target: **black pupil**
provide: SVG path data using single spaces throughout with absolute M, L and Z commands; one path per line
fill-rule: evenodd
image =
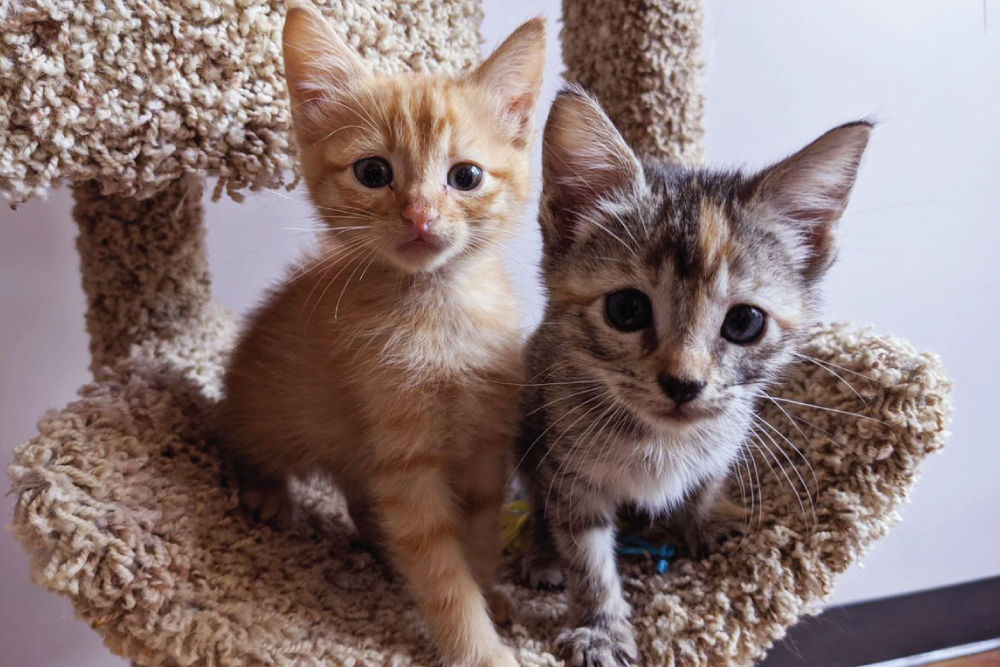
M 354 170 L 357 180 L 368 188 L 379 188 L 390 184 L 392 180 L 392 173 L 391 168 L 387 162 L 380 158 L 369 158 L 358 161 L 354 166 Z
M 606 298 L 606 315 L 610 323 L 617 329 L 628 332 L 641 330 L 651 325 L 652 321 L 652 308 L 648 297 L 640 291 L 632 289 L 626 289 L 609 294 Z
M 737 305 L 729 310 L 724 321 L 722 329 L 722 335 L 725 339 L 735 343 L 749 343 L 755 341 L 763 331 L 765 317 L 763 312 L 754 306 L 744 305 Z
M 475 188 L 481 180 L 482 176 L 482 171 L 478 166 L 470 164 L 461 164 L 455 166 L 451 171 L 449 175 L 449 184 L 453 187 L 460 190 L 470 190 Z

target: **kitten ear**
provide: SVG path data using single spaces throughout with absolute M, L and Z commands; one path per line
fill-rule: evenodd
M 559 92 L 553 104 L 544 130 L 542 163 L 543 169 L 543 186 L 541 224 L 546 245 L 553 243 L 566 244 L 582 238 L 594 228 L 586 221 L 602 201 L 612 201 L 646 186 L 642 166 L 635 154 L 596 101 L 579 87 L 571 86 Z
M 758 204 L 764 207 L 767 215 L 776 217 L 795 228 L 807 253 L 803 263 L 804 274 L 811 280 L 817 279 L 827 270 L 834 258 L 836 225 L 846 206 L 855 181 L 860 161 L 867 145 L 874 124 L 868 121 L 857 121 L 832 129 L 795 154 L 761 172 L 756 179 L 755 197 Z
M 316 120 L 317 108 L 322 106 L 323 101 L 337 97 L 357 81 L 368 76 L 368 71 L 358 54 L 340 38 L 325 18 L 309 3 L 304 0 L 290 0 L 283 29 L 283 53 L 286 77 L 294 116 L 301 122 L 307 123 Z
M 545 19 L 537 17 L 521 24 L 470 76 L 471 80 L 488 91 L 491 97 L 497 100 L 502 120 L 511 123 L 518 144 L 523 145 L 531 139 L 532 117 L 540 93 L 545 65 L 546 37 Z

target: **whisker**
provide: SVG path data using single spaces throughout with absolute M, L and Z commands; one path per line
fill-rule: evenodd
M 583 458 L 586 458 L 593 446 L 597 441 L 597 436 L 602 436 L 607 427 L 611 422 L 611 418 L 615 413 L 617 409 L 613 404 L 605 407 L 598 417 L 594 419 L 591 423 L 570 447 L 563 459 L 550 480 L 549 489 L 547 490 L 545 504 L 547 505 L 555 480 L 559 478 L 559 494 L 562 495 L 562 485 L 565 480 L 562 473 L 568 463 L 575 454 L 575 450 L 585 445 L 586 450 L 583 454 Z M 594 437 L 588 440 L 587 437 L 593 430 L 596 424 L 602 424 Z M 574 479 L 570 489 L 570 495 L 574 491 L 577 478 Z M 600 407 L 600 403 L 583 415 L 591 414 L 596 407 Z M 555 442 L 546 453 L 546 455 L 553 450 Z M 563 434 L 572 427 L 572 425 L 565 430 Z
M 287 279 L 280 284 L 283 287 L 311 273 L 318 271 L 323 267 L 327 267 L 336 262 L 339 257 L 344 255 L 347 250 L 365 239 L 353 238 L 344 243 L 338 240 L 337 244 L 324 253 L 315 261 L 311 262 L 305 267 L 294 273 Z
M 530 452 L 539 441 L 554 427 L 572 414 L 574 410 L 579 409 L 600 397 L 597 396 L 593 398 L 578 404 L 575 404 L 568 409 L 567 412 L 558 419 L 549 424 L 532 442 L 525 450 L 521 458 L 514 469 L 519 469 Z
M 323 137 L 319 139 L 316 143 L 324 141 L 331 138 L 340 132 L 349 129 L 357 129 L 363 131 L 367 129 L 363 127 L 358 125 L 343 125 L 333 130 L 329 133 Z
M 770 396 L 766 397 L 785 417 L 796 430 L 807 444 L 811 447 L 811 441 L 797 424 L 790 414 L 777 402 Z M 793 449 L 802 459 L 806 464 L 810 471 L 817 494 L 819 493 L 819 487 L 818 480 L 810 460 L 785 436 L 781 434 Z M 769 422 L 760 415 L 754 414 L 753 416 L 766 424 L 780 434 Z
M 817 361 L 852 375 L 859 377 L 875 384 L 881 385 L 882 381 L 877 378 L 867 375 L 850 368 L 825 360 L 821 360 L 815 357 L 798 352 L 795 353 L 810 360 Z
M 827 407 L 780 397 L 772 397 L 765 394 L 755 394 L 762 398 L 770 398 L 773 400 L 796 405 L 803 407 L 826 411 L 833 413 L 841 414 L 875 422 L 884 425 L 888 425 L 885 421 L 866 415 L 839 409 Z
M 568 385 L 585 384 L 599 382 L 596 380 L 580 380 L 576 381 L 553 382 L 528 384 L 522 383 L 513 383 L 498 381 L 493 381 L 497 384 L 506 386 L 527 387 L 538 387 L 551 386 Z
M 753 474 L 756 481 L 755 485 L 751 489 L 751 498 L 754 498 L 752 493 L 755 486 L 759 498 L 758 513 L 757 532 L 761 530 L 763 519 L 763 489 L 757 464 L 756 457 L 750 452 L 747 459 L 753 470 Z M 748 467 L 749 474 L 749 466 Z
M 359 284 L 363 280 L 368 270 L 378 257 L 376 250 L 371 252 L 372 257 L 368 264 L 362 272 L 358 280 Z
M 795 352 L 792 352 L 793 355 L 811 363 L 831 374 L 841 382 L 863 402 L 867 406 L 868 402 L 854 387 L 835 371 L 823 362 L 815 358 Z
M 357 264 L 355 268 L 345 281 L 340 294 L 335 305 L 334 314 L 333 318 L 335 322 L 339 316 L 339 311 L 340 305 L 348 286 L 349 286 L 352 279 L 361 267 L 362 263 L 370 256 L 374 256 L 375 250 L 370 250 L 368 255 L 366 255 Z
M 770 462 L 772 458 L 775 464 L 781 472 L 782 476 L 795 496 L 798 503 L 799 503 L 803 519 L 807 520 L 805 506 L 796 487 L 782 465 L 780 461 L 764 440 L 760 437 L 760 433 L 756 429 L 752 429 L 751 434 L 755 441 L 759 452 L 768 454 L 763 459 L 774 477 L 780 483 L 781 479 L 778 476 Z
M 598 391 L 603 388 L 600 386 L 596 386 L 559 397 L 542 405 L 541 405 L 526 413 L 527 416 L 535 414 L 554 404 L 568 400 L 575 399 L 593 392 Z
M 353 260 L 357 257 L 370 245 L 371 241 L 364 241 L 357 245 L 341 260 L 344 264 L 336 274 L 328 281 L 317 299 L 316 299 L 303 327 L 308 327 L 309 322 L 331 286 L 336 282 L 339 277 L 346 269 L 350 267 Z M 325 279 L 325 272 L 324 277 L 317 281 L 317 285 Z M 305 303 L 308 304 L 308 296 Z M 315 289 L 316 285 L 312 288 Z
M 812 495 L 807 484 L 798 469 L 793 462 L 791 458 L 780 444 L 767 432 L 763 430 L 763 433 L 774 445 L 776 449 L 780 452 L 794 472 L 807 496 L 814 523 L 816 519 L 815 510 L 815 504 Z M 767 427 L 782 438 L 796 451 L 799 451 L 789 439 L 772 425 L 760 416 L 755 415 L 757 422 Z M 816 492 L 818 493 L 818 480 L 817 482 Z M 799 501 L 801 505 L 801 497 Z
M 734 466 L 732 470 L 727 477 L 732 475 L 732 471 L 736 473 L 736 478 L 740 491 L 741 506 L 746 510 L 746 491 L 742 475 L 743 469 L 745 461 L 743 456 L 738 456 L 739 465 Z M 748 530 L 750 518 L 749 514 L 744 521 L 744 532 Z M 741 538 L 741 547 L 743 541 Z

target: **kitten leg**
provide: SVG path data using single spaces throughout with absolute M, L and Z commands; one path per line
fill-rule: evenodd
M 412 435 L 408 438 L 377 448 L 392 455 L 379 456 L 372 482 L 374 500 L 388 548 L 396 567 L 407 580 L 438 647 L 448 664 L 476 667 L 517 666 L 511 650 L 502 643 L 491 620 L 477 581 L 469 565 L 459 535 L 459 513 L 446 472 L 447 460 L 429 447 L 419 447 Z
M 615 555 L 616 532 L 614 504 L 590 498 L 557 499 L 562 507 L 548 508 L 547 515 L 566 575 L 569 594 L 571 621 L 577 626 L 560 634 L 557 641 L 568 665 L 580 667 L 604 667 L 633 665 L 637 652 L 632 626 L 629 619 L 631 609 L 624 598 Z M 560 517 L 560 508 L 566 516 Z
M 239 504 L 256 520 L 273 523 L 281 528 L 288 528 L 293 523 L 293 507 L 290 495 L 288 475 L 277 472 L 265 472 L 254 467 L 243 464 L 236 464 L 239 487 Z
M 531 497 L 532 513 L 529 520 L 530 537 L 522 564 L 522 578 L 534 589 L 562 589 L 565 585 L 565 579 L 559 561 L 559 556 L 543 508 L 544 499 L 533 491 L 541 488 L 538 480 L 530 479 L 526 475 L 525 484 L 532 490 Z
M 356 544 L 364 548 L 370 552 L 377 563 L 385 569 L 387 576 L 393 576 L 387 555 L 385 551 L 385 538 L 380 527 L 371 494 L 367 493 L 357 483 L 342 483 L 338 485 L 344 494 L 349 515 L 357 533 Z
M 725 495 L 723 479 L 709 481 L 697 490 L 671 521 L 680 528 L 689 554 L 696 558 L 703 558 L 720 547 L 723 539 L 723 533 L 735 523 L 743 523 L 747 517 L 745 507 L 736 504 Z
M 505 624 L 511 620 L 513 609 L 512 602 L 506 594 L 494 585 L 502 549 L 502 537 L 501 514 L 509 461 L 508 449 L 511 440 L 509 436 L 500 435 L 494 443 L 480 444 L 469 458 L 463 462 L 455 477 L 455 487 L 461 503 L 466 528 L 462 533 L 463 544 L 472 570 L 488 602 L 494 622 Z

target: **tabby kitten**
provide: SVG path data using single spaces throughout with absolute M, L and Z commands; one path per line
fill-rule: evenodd
M 511 650 L 502 643 L 491 621 L 489 605 L 499 622 L 509 609 L 492 584 L 500 549 L 499 513 L 518 419 L 517 397 L 510 387 L 522 381 L 517 308 L 499 250 L 514 230 L 531 191 L 529 167 L 533 110 L 540 91 L 545 49 L 544 21 L 535 19 L 518 28 L 478 69 L 457 78 L 415 74 L 373 75 L 314 9 L 291 7 L 284 28 L 284 58 L 303 173 L 319 218 L 327 228 L 318 252 L 303 258 L 286 283 L 274 290 L 251 317 L 227 368 L 216 431 L 239 467 L 241 503 L 263 519 L 288 514 L 288 477 L 321 472 L 330 475 L 347 497 L 351 518 L 363 535 L 379 544 L 408 583 L 442 657 L 452 665 L 517 665 Z
M 544 246 L 543 275 L 548 297 L 544 321 L 527 346 L 528 386 L 519 452 L 533 507 L 534 550 L 526 560 L 526 573 L 534 585 L 559 585 L 565 572 L 574 628 L 561 633 L 559 644 L 570 665 L 627 665 L 636 659 L 636 646 L 615 562 L 615 513 L 625 505 L 653 515 L 672 515 L 686 525 L 689 539 L 697 543 L 713 520 L 743 511 L 718 494 L 722 483 L 745 441 L 759 391 L 788 363 L 815 311 L 817 283 L 833 260 L 835 224 L 845 208 L 872 125 L 862 121 L 835 128 L 792 156 L 756 174 L 688 169 L 636 157 L 593 98 L 573 87 L 558 95 L 545 128 L 543 154 L 544 185 L 540 217 Z

